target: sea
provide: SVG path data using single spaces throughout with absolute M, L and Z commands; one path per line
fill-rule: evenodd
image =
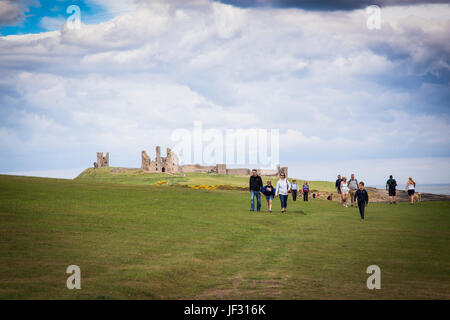
M 416 192 L 428 193 L 446 195 L 450 195 L 450 184 L 417 184 L 416 187 Z M 369 187 L 375 187 L 379 189 L 385 189 L 385 185 L 369 185 Z M 403 190 L 405 189 L 405 185 L 398 185 L 397 188 L 399 190 Z

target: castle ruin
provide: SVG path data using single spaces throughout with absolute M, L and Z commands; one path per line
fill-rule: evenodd
M 156 146 L 156 156 L 155 161 L 152 161 L 150 157 L 147 154 L 145 150 L 142 151 L 141 156 L 142 161 L 141 162 L 141 169 L 146 172 L 166 172 L 170 173 L 179 172 L 179 160 L 177 155 L 169 148 L 167 148 L 166 157 L 161 157 L 161 150 L 160 146 Z
M 97 152 L 97 162 L 94 162 L 94 168 L 105 167 L 109 167 L 109 152 L 107 152 L 105 157 L 103 157 L 103 152 Z
M 150 158 L 144 149 L 141 153 L 141 169 L 145 172 L 177 173 L 208 173 L 226 175 L 247 175 L 251 174 L 251 169 L 245 168 L 227 168 L 226 164 L 217 164 L 214 166 L 203 166 L 199 164 L 195 164 L 179 165 L 179 159 L 175 152 L 174 152 L 168 147 L 166 153 L 166 157 L 161 157 L 161 150 L 160 146 L 156 146 L 156 156 L 154 161 Z M 288 167 L 281 167 L 278 164 L 276 169 L 257 169 L 258 174 L 266 176 L 278 176 L 282 171 L 288 178 Z M 97 151 L 97 162 L 94 162 L 94 168 L 105 167 L 109 167 L 109 151 L 104 158 L 102 153 Z

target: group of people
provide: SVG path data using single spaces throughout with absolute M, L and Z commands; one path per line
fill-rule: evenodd
M 356 179 L 354 174 L 351 174 L 349 181 L 344 175 L 341 179 L 341 175 L 338 175 L 335 185 L 337 192 L 340 197 L 340 202 L 344 205 L 342 206 L 348 207 L 348 199 L 350 196 L 350 203 L 351 207 L 358 207 L 360 214 L 362 220 L 364 220 L 365 207 L 367 206 L 369 201 L 368 192 L 366 191 L 364 182 L 360 182 Z
M 341 178 L 341 175 L 338 175 L 335 186 L 337 191 L 338 195 L 340 195 L 340 202 L 344 205 L 342 206 L 348 207 L 348 197 L 350 197 L 351 204 L 352 208 L 354 206 L 359 207 L 361 218 L 364 219 L 364 210 L 368 203 L 368 194 L 364 187 L 364 182 L 360 182 L 356 179 L 354 174 L 351 174 L 351 178 L 347 181 L 347 178 L 345 176 Z M 389 199 L 390 204 L 396 204 L 396 191 L 397 183 L 391 174 L 386 183 L 386 190 L 388 191 Z M 412 177 L 409 177 L 408 181 L 407 181 L 405 190 L 408 194 L 410 202 L 410 204 L 414 204 L 414 196 L 416 184 Z
M 281 212 L 286 214 L 287 202 L 289 193 L 291 193 L 293 201 L 296 201 L 298 195 L 303 193 L 303 200 L 308 202 L 309 189 L 309 185 L 306 180 L 300 188 L 296 182 L 296 180 L 292 180 L 292 185 L 288 180 L 284 172 L 280 172 L 280 177 L 275 187 L 270 180 L 264 186 L 262 179 L 258 174 L 256 169 L 253 169 L 249 182 L 249 186 L 251 197 L 251 207 L 250 211 L 255 211 L 255 197 L 256 199 L 256 211 L 261 212 L 261 194 L 265 195 L 268 205 L 268 212 L 272 213 L 272 203 L 274 198 L 279 197 L 281 205 Z M 368 192 L 365 188 L 364 182 L 359 182 L 352 173 L 349 180 L 344 176 L 338 175 L 335 186 L 342 205 L 348 208 L 348 199 L 350 196 L 350 206 L 359 208 L 359 212 L 362 220 L 364 220 L 365 208 L 368 204 L 369 200 Z M 396 204 L 396 191 L 397 183 L 391 174 L 386 183 L 386 190 L 388 191 L 390 204 Z M 411 205 L 414 203 L 414 196 L 416 184 L 413 179 L 409 176 L 405 190 L 408 194 Z M 332 193 L 327 199 L 332 200 Z
M 272 203 L 274 198 L 279 197 L 281 205 L 281 212 L 286 214 L 287 202 L 289 193 L 291 193 L 293 201 L 296 201 L 298 194 L 303 193 L 303 201 L 308 201 L 309 185 L 307 181 L 303 182 L 301 190 L 295 180 L 292 180 L 292 185 L 288 180 L 284 172 L 280 172 L 280 178 L 275 186 L 272 185 L 272 181 L 267 181 L 266 185 L 263 185 L 262 179 L 258 174 L 256 169 L 253 169 L 249 182 L 249 188 L 251 196 L 251 207 L 250 211 L 255 211 L 255 197 L 257 202 L 256 209 L 259 213 L 261 209 L 261 193 L 265 196 L 268 204 L 268 212 L 272 213 Z
M 386 183 L 386 190 L 388 191 L 390 204 L 396 204 L 396 191 L 397 183 L 391 174 L 389 178 Z M 410 204 L 414 204 L 414 197 L 416 184 L 412 177 L 409 177 L 407 183 L 406 182 L 405 192 L 407 192 L 409 198 Z

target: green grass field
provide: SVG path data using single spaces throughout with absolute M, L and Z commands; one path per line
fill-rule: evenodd
M 154 185 L 159 181 L 167 181 L 167 185 L 220 185 L 224 184 L 234 186 L 248 188 L 249 180 L 249 176 L 231 175 L 222 175 L 199 173 L 175 174 L 171 175 L 163 173 L 145 173 L 138 169 L 131 170 L 129 169 L 109 167 L 97 168 L 99 169 L 88 168 L 79 175 L 75 180 L 82 181 L 106 182 L 138 185 Z M 311 191 L 334 192 L 334 183 L 326 181 L 308 181 Z M 275 185 L 278 180 L 278 177 L 262 176 L 264 185 L 268 179 Z M 297 179 L 299 185 L 303 183 L 303 180 Z
M 334 202 L 316 200 L 306 203 L 289 201 L 287 215 L 249 212 L 249 194 L 241 191 L 206 191 L 167 185 L 155 186 L 160 177 L 143 176 L 133 180 L 123 178 L 122 183 L 100 182 L 86 177 L 75 180 L 63 180 L 0 175 L 0 299 L 317 299 L 450 299 L 450 202 L 423 202 L 413 206 L 403 202 L 394 206 L 381 203 L 368 205 L 366 221 L 361 222 L 357 209 L 343 207 Z M 66 267 L 73 264 L 81 267 L 81 290 L 67 290 L 66 285 Z M 381 268 L 381 290 L 368 290 L 366 286 L 366 267 L 374 264 Z M 210 183 L 191 176 L 182 178 L 191 183 Z M 153 183 L 143 183 L 140 179 L 154 179 Z M 274 200 L 274 208 L 279 209 L 279 200 Z

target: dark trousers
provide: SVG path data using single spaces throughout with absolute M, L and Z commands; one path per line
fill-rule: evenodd
M 293 201 L 296 201 L 297 197 L 297 190 L 291 190 L 292 194 Z
M 366 203 L 362 201 L 360 201 L 362 202 L 358 201 L 358 205 L 361 218 L 362 219 L 364 219 L 364 212 Z
M 281 207 L 282 209 L 287 207 L 287 203 L 288 195 L 285 195 L 279 194 L 280 201 L 281 203 Z
M 308 201 L 308 193 L 310 193 L 306 191 L 306 193 L 304 190 L 303 195 L 303 199 L 304 201 Z

